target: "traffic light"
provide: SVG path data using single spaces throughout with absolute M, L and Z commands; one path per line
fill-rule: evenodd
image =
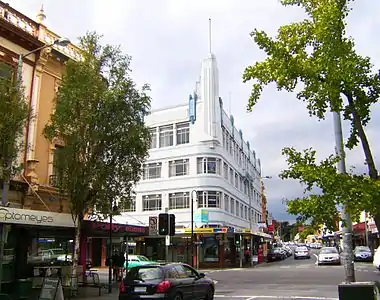
M 175 234 L 175 216 L 174 214 L 170 214 L 169 217 L 169 234 L 170 236 L 174 236 Z
M 163 214 L 159 214 L 159 235 L 167 235 L 174 236 L 175 234 L 175 215 L 173 214 L 161 213 Z
M 159 214 L 159 235 L 168 235 L 169 227 L 169 215 L 166 213 L 161 213 L 163 214 Z

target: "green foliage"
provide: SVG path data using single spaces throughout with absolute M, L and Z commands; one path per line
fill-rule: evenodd
M 248 111 L 252 109 L 260 97 L 264 86 L 274 82 L 279 90 L 298 91 L 297 98 L 306 102 L 310 115 L 314 115 L 321 119 L 325 117 L 327 111 L 344 111 L 344 118 L 351 121 L 351 133 L 347 145 L 350 149 L 357 145 L 358 138 L 363 139 L 364 132 L 360 132 L 360 127 L 365 126 L 370 119 L 370 106 L 378 101 L 380 93 L 380 74 L 372 70 L 372 65 L 368 57 L 363 57 L 356 53 L 354 42 L 346 33 L 346 19 L 350 9 L 351 0 L 281 0 L 282 4 L 286 6 L 293 5 L 299 6 L 304 9 L 306 16 L 305 20 L 280 27 L 276 37 L 270 37 L 266 32 L 255 29 L 251 34 L 256 43 L 267 55 L 266 59 L 246 68 L 243 76 L 244 82 L 254 81 L 252 91 L 248 105 Z M 341 97 L 341 93 L 347 97 L 349 104 L 345 106 Z
M 337 206 L 346 205 L 354 220 L 358 219 L 361 212 L 364 210 L 374 216 L 380 213 L 379 209 L 380 205 L 379 200 L 380 193 L 379 182 L 368 177 L 369 176 L 357 175 L 352 173 L 342 174 L 337 171 L 336 164 L 340 158 L 332 155 L 318 163 L 316 159 L 316 152 L 311 148 L 298 152 L 293 148 L 283 148 L 282 154 L 286 156 L 287 163 L 289 168 L 281 172 L 280 177 L 283 179 L 292 179 L 299 180 L 304 188 L 304 197 L 288 201 L 288 212 L 294 215 L 299 215 L 301 221 L 312 220 L 313 224 L 325 224 L 328 229 L 332 230 L 336 230 L 336 223 L 340 218 Z
M 300 232 L 299 235 L 300 240 L 304 241 L 308 238 L 306 237 L 310 235 L 315 235 L 316 231 L 316 228 L 312 226 L 305 226 L 304 229 L 304 231 Z
M 12 175 L 12 171 L 17 171 L 16 160 L 21 151 L 24 150 L 24 132 L 29 114 L 29 108 L 24 94 L 24 90 L 15 75 L 11 66 L 1 63 L 0 66 L 0 146 L 0 166 L 6 166 L 1 168 L 0 177 L 2 179 L 9 180 Z
M 140 179 L 141 165 L 148 154 L 150 139 L 149 129 L 144 125 L 144 117 L 148 114 L 150 107 L 150 98 L 146 93 L 148 86 L 144 86 L 142 92 L 138 90 L 130 75 L 130 57 L 122 53 L 119 47 L 107 45 L 100 45 L 101 37 L 94 33 L 89 33 L 81 38 L 79 46 L 82 50 L 83 61 L 69 61 L 64 78 L 57 94 L 55 111 L 51 116 L 51 121 L 45 128 L 45 135 L 52 142 L 61 141 L 64 147 L 56 152 L 58 156 L 56 167 L 60 191 L 70 199 L 72 213 L 75 218 L 95 209 L 100 215 L 109 215 L 116 199 L 121 206 L 127 206 L 131 198 L 133 185 Z

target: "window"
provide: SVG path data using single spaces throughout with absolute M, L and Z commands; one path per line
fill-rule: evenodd
M 244 208 L 242 203 L 240 206 L 240 217 L 243 218 L 244 218 Z
M 150 128 L 151 141 L 150 145 L 150 149 L 156 148 L 157 146 L 157 132 L 156 128 Z
M 13 74 L 13 70 L 12 66 L 6 63 L 2 62 L 0 62 L 0 78 L 4 78 L 11 79 Z
M 206 173 L 209 174 L 220 174 L 221 170 L 220 169 L 221 160 L 217 158 L 207 157 L 209 158 L 197 158 L 197 173 L 200 174 Z
M 180 192 L 176 193 L 170 193 L 169 196 L 169 209 L 178 209 L 189 208 L 190 206 L 190 200 L 189 193 L 185 193 Z
M 55 144 L 55 148 L 53 156 L 53 169 L 52 173 L 49 177 L 49 185 L 53 186 L 54 187 L 58 187 L 59 185 L 59 180 L 62 179 L 63 174 L 62 173 L 62 169 L 59 168 L 59 166 L 60 152 L 61 154 L 64 148 L 62 146 L 56 145 Z
M 249 207 L 245 206 L 245 219 L 248 219 L 248 208 Z
M 238 190 L 239 188 L 239 177 L 237 173 L 235 173 L 235 186 Z
M 159 127 L 159 146 L 160 148 L 165 147 L 173 146 L 173 125 L 165 125 L 167 126 L 163 126 Z
M 224 207 L 225 211 L 229 211 L 229 200 L 230 202 L 229 196 L 225 194 L 224 197 Z
M 199 191 L 197 192 L 198 202 L 198 206 L 199 208 L 204 207 L 209 207 L 220 208 L 220 192 L 214 191 Z
M 176 124 L 177 131 L 176 132 L 177 145 L 184 144 L 188 144 L 189 142 L 189 130 L 190 132 L 189 124 L 187 121 L 186 123 L 182 123 Z
M 228 180 L 228 176 L 229 168 L 228 164 L 224 162 L 223 165 L 223 173 L 224 179 Z
M 143 169 L 143 179 L 147 180 L 148 179 L 154 179 L 161 178 L 161 175 L 162 163 L 150 163 L 148 164 L 144 164 Z
M 230 178 L 230 183 L 233 184 L 234 180 L 234 172 L 232 168 L 230 168 L 230 173 L 229 180 Z
M 124 203 L 123 204 L 120 210 L 122 212 L 135 212 L 136 210 L 136 197 L 134 197 L 128 201 Z
M 145 195 L 143 198 L 143 211 L 152 211 L 161 210 L 162 206 L 162 198 L 161 194 L 153 194 L 151 195 Z
M 189 175 L 189 159 L 183 159 L 179 160 L 169 161 L 169 177 L 180 176 Z
M 240 210 L 239 211 L 240 204 L 237 200 L 236 202 L 236 208 L 235 212 L 236 210 L 236 215 L 239 216 Z
M 232 197 L 230 200 L 230 210 L 231 214 L 235 214 L 235 201 Z

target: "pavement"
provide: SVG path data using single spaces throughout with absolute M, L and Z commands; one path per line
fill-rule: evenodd
M 252 268 L 216 270 L 200 270 L 206 273 L 208 277 L 212 278 L 216 284 L 215 299 L 228 300 L 226 299 L 239 300 L 268 300 L 272 299 L 293 300 L 334 300 L 338 299 L 338 290 L 337 286 L 344 280 L 344 270 L 343 266 L 316 266 L 316 255 L 312 255 L 311 259 L 299 260 L 294 260 L 292 256 L 281 262 L 264 263 Z M 380 272 L 373 267 L 371 263 L 355 263 L 355 269 L 356 281 L 375 281 L 380 280 Z M 100 298 L 96 295 L 97 291 L 88 291 L 96 293 L 91 297 L 87 295 L 85 297 L 99 300 L 118 299 L 117 285 L 115 285 L 113 294 L 108 294 L 105 290 Z M 107 270 L 99 270 L 99 277 L 102 282 L 108 282 L 108 274 Z M 81 293 L 81 297 L 85 296 Z

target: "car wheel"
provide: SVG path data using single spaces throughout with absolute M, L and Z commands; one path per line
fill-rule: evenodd
M 206 300 L 213 300 L 214 298 L 214 292 L 213 288 L 209 287 L 206 294 L 205 299 Z
M 181 294 L 180 293 L 176 293 L 173 298 L 173 300 L 183 300 L 183 298 Z

